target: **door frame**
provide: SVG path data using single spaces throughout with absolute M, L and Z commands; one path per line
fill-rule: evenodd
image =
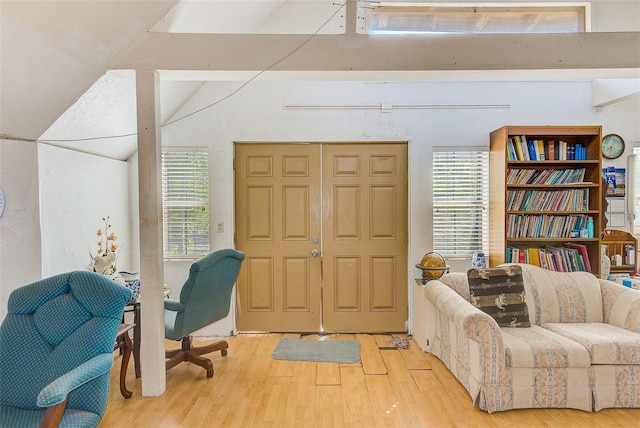
M 236 184 L 235 180 L 236 146 L 244 144 L 316 144 L 324 145 L 325 144 L 405 144 L 407 147 L 407 174 L 406 178 L 407 198 L 406 214 L 407 228 L 407 240 L 406 248 L 407 264 L 405 267 L 407 274 L 407 282 L 405 285 L 407 296 L 407 311 L 406 330 L 409 335 L 413 334 L 414 330 L 415 315 L 414 313 L 413 284 L 416 280 L 413 274 L 412 253 L 412 221 L 411 201 L 412 199 L 412 169 L 411 154 L 412 140 L 408 139 L 400 139 L 396 140 L 346 140 L 324 141 L 320 140 L 310 141 L 257 140 L 259 141 L 245 140 L 236 140 L 232 141 L 232 148 L 231 152 L 233 165 L 232 170 L 232 198 L 233 202 L 231 215 L 233 220 L 233 243 L 235 248 L 237 234 L 236 213 Z M 234 301 L 232 305 L 234 334 L 241 333 L 264 333 L 264 331 L 242 331 L 238 330 L 238 320 L 239 312 L 238 308 L 239 298 L 237 287 L 234 287 L 233 295 Z M 431 179 L 425 184 L 430 185 Z M 427 240 L 432 242 L 432 237 Z

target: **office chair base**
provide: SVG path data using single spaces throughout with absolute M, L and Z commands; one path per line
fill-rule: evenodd
M 212 362 L 208 359 L 201 356 L 201 355 L 220 350 L 223 357 L 227 355 L 228 343 L 224 340 L 200 347 L 192 347 L 192 336 L 187 336 L 182 339 L 182 344 L 181 349 L 171 350 L 165 352 L 166 362 L 166 371 L 182 362 L 190 362 L 204 368 L 207 372 L 207 377 L 211 378 L 214 372 Z

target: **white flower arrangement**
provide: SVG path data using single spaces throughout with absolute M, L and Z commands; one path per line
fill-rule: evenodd
M 117 282 L 122 285 L 126 285 L 124 278 L 117 272 L 118 244 L 116 244 L 117 237 L 115 233 L 110 232 L 111 225 L 109 222 L 109 217 L 103 218 L 104 224 L 104 231 L 102 227 L 96 232 L 99 239 L 98 244 L 98 250 L 95 256 L 90 253 L 91 263 L 87 266 L 87 270 L 101 274 Z

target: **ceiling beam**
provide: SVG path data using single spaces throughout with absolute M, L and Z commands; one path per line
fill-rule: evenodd
M 612 33 L 535 34 L 437 35 L 412 35 L 402 36 L 349 34 L 331 35 L 275 35 L 147 33 L 127 52 L 118 59 L 112 68 L 144 70 L 244 70 L 303 71 L 393 71 L 438 70 L 525 70 L 548 69 L 599 69 L 640 68 L 640 32 L 618 32 Z

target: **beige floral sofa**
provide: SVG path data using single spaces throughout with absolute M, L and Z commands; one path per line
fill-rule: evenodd
M 532 265 L 517 265 L 521 267 L 530 326 L 522 328 L 499 327 L 494 318 L 471 304 L 467 273 L 451 273 L 424 285 L 422 306 L 427 317 L 416 316 L 426 337 L 418 341 L 421 347 L 437 356 L 466 388 L 475 404 L 489 413 L 520 408 L 571 408 L 592 411 L 613 407 L 640 408 L 640 292 L 583 272 L 563 273 L 548 271 Z

